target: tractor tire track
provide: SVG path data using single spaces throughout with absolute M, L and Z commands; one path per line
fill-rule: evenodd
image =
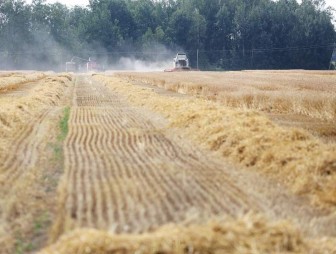
M 69 133 L 64 145 L 65 171 L 63 182 L 60 186 L 59 215 L 54 225 L 53 242 L 62 234 L 75 228 L 86 227 L 101 229 L 117 233 L 137 233 L 147 231 L 171 222 L 179 223 L 187 219 L 194 214 L 201 215 L 237 215 L 251 210 L 260 211 L 258 202 L 234 185 L 231 178 L 222 171 L 223 166 L 211 161 L 208 157 L 181 138 L 168 133 L 164 130 L 164 125 L 150 119 L 138 109 L 132 107 L 125 101 L 102 84 L 94 83 L 87 77 L 82 76 L 77 79 L 69 123 Z

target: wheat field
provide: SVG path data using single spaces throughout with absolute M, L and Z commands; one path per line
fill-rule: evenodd
M 79 254 L 86 253 L 311 253 L 335 253 L 336 239 L 336 145 L 295 124 L 293 128 L 276 120 L 274 114 L 295 115 L 290 106 L 278 112 L 245 105 L 243 99 L 235 98 L 236 104 L 223 103 L 224 90 L 231 86 L 246 94 L 263 92 L 262 87 L 282 87 L 277 90 L 268 89 L 264 99 L 269 103 L 287 89 L 294 97 L 284 98 L 283 103 L 293 103 L 295 96 L 300 96 L 280 77 L 303 79 L 317 96 L 329 94 L 330 104 L 335 92 L 332 82 L 335 78 L 334 73 L 310 72 L 308 76 L 300 71 L 235 73 L 173 73 L 169 76 L 163 73 L 126 73 L 113 75 L 101 74 L 63 74 L 32 72 L 12 72 L 0 73 L 0 127 L 0 235 L 1 253 Z M 314 121 L 334 122 L 330 115 L 314 105 L 319 114 L 298 113 Z M 218 78 L 226 76 L 227 84 L 220 87 Z M 318 80 L 322 85 L 317 89 L 312 83 Z
M 253 71 L 231 72 L 208 72 L 172 73 L 119 73 L 118 75 L 122 77 L 127 77 L 131 80 L 155 85 L 171 91 L 198 96 L 218 102 L 226 106 L 239 109 L 250 109 L 259 111 L 267 115 L 271 119 L 282 125 L 304 128 L 314 134 L 321 137 L 327 141 L 331 140 L 336 141 L 336 73 L 325 71 L 306 71 L 295 70 L 291 71 Z

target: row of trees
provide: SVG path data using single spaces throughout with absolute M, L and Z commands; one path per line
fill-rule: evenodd
M 294 0 L 138 0 L 91 0 L 87 7 L 75 7 L 70 9 L 60 3 L 48 4 L 43 0 L 33 0 L 32 5 L 20 0 L 1 0 L 0 5 L 0 68 L 28 68 L 35 62 L 35 68 L 50 68 L 62 65 L 74 55 L 82 57 L 105 57 L 108 63 L 112 63 L 122 56 L 134 56 L 139 58 L 164 57 L 174 57 L 167 52 L 186 51 L 190 56 L 192 65 L 196 65 L 196 52 L 199 52 L 200 67 L 208 69 L 300 68 L 315 69 L 323 69 L 328 68 L 336 36 L 332 21 L 331 10 L 324 8 L 324 0 L 303 0 L 301 4 Z

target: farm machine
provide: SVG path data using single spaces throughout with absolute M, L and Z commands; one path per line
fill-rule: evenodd
M 177 53 L 176 57 L 173 60 L 173 68 L 171 69 L 167 69 L 163 71 L 167 72 L 184 71 L 190 71 L 191 69 L 189 65 L 189 60 L 186 54 L 184 53 Z
M 102 69 L 100 65 L 94 60 L 90 58 L 87 60 L 76 56 L 72 58 L 70 62 L 66 62 L 66 72 L 79 72 L 84 71 L 88 72 L 93 71 L 101 71 Z

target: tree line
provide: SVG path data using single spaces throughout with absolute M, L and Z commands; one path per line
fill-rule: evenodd
M 209 70 L 260 69 L 289 69 L 293 68 L 314 69 L 328 69 L 333 49 L 333 44 L 336 40 L 336 33 L 332 21 L 331 10 L 324 7 L 324 0 L 303 0 L 301 4 L 294 0 L 114 0 L 90 0 L 89 6 L 69 8 L 59 3 L 49 4 L 44 0 L 34 0 L 30 5 L 21 0 L 1 0 L 0 5 L 0 68 L 30 68 L 34 62 L 34 68 L 40 69 L 51 68 L 62 68 L 65 61 L 70 60 L 72 56 L 86 57 L 90 56 L 102 59 L 108 64 L 112 64 L 123 56 L 145 59 L 174 57 L 171 52 L 184 51 L 189 55 L 192 65 L 196 66 L 196 59 L 198 55 L 200 68 Z

